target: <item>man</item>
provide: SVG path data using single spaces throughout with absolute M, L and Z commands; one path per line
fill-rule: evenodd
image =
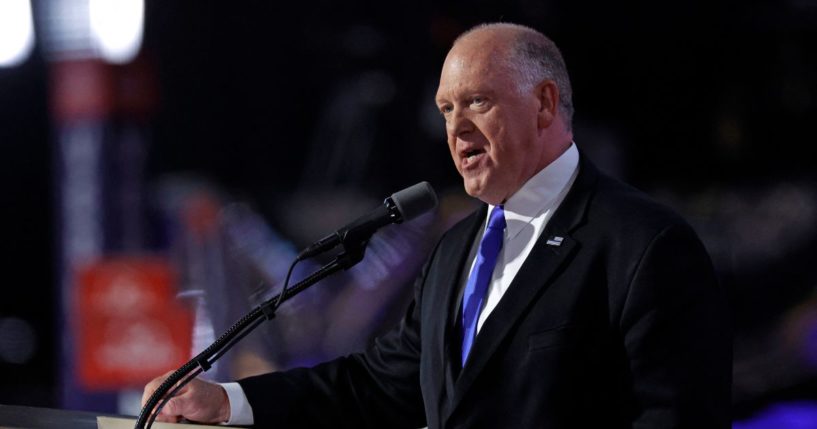
M 445 120 L 450 151 L 468 193 L 488 204 L 447 232 L 436 247 L 417 282 L 415 299 L 400 326 L 365 352 L 314 367 L 254 377 L 225 388 L 196 380 L 163 410 L 164 420 L 184 416 L 192 420 L 283 427 L 569 428 L 729 428 L 731 344 L 724 293 L 715 280 L 709 259 L 691 228 L 678 217 L 631 188 L 599 173 L 572 144 L 570 83 L 559 51 L 549 39 L 532 29 L 511 24 L 490 24 L 473 29 L 458 38 L 444 62 L 436 102 Z M 157 379 L 146 387 L 146 397 L 162 379 Z

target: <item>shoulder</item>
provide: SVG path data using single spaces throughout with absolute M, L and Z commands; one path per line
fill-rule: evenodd
M 587 208 L 587 226 L 603 228 L 612 234 L 637 239 L 650 240 L 666 230 L 683 230 L 693 234 L 692 229 L 684 219 L 672 209 L 663 204 L 656 201 L 645 193 L 625 183 L 599 172 L 594 191 Z

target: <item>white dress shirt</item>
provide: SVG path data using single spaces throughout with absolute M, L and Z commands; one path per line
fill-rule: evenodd
M 506 222 L 502 247 L 484 300 L 477 324 L 477 333 L 505 293 L 534 246 L 549 220 L 560 205 L 572 185 L 578 172 L 579 153 L 574 143 L 559 157 L 531 178 L 513 195 L 503 205 Z M 466 264 L 467 271 L 463 271 L 461 287 L 462 292 L 473 268 L 482 234 L 478 234 L 475 238 L 469 257 L 471 264 Z M 495 206 L 489 205 L 483 227 L 483 233 L 486 228 L 488 217 Z
M 522 188 L 507 200 L 504 205 L 506 228 L 504 232 L 503 245 L 499 255 L 477 324 L 478 333 L 487 318 L 497 305 L 531 251 L 548 222 L 560 205 L 578 174 L 579 153 L 574 143 L 563 154 L 527 181 Z M 231 416 L 226 425 L 252 425 L 254 421 L 251 407 L 243 391 L 238 383 L 225 383 L 220 385 L 226 390 L 230 405 Z M 483 234 L 478 234 L 470 251 L 468 268 L 462 275 L 461 293 L 475 262 L 475 256 Z M 494 206 L 490 205 L 482 229 L 487 225 L 487 220 Z

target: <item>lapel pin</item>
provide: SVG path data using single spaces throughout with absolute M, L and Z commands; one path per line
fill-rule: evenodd
M 557 247 L 561 245 L 564 239 L 563 237 L 559 236 L 555 236 L 547 240 L 546 244 L 549 245 L 553 246 L 557 246 Z

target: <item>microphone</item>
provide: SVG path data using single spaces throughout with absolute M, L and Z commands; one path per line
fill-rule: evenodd
M 393 223 L 397 224 L 414 219 L 424 213 L 431 210 L 437 206 L 437 196 L 430 184 L 423 181 L 393 194 L 385 200 L 383 205 L 333 233 L 319 240 L 305 249 L 298 255 L 297 260 L 309 258 L 327 251 L 341 244 L 345 246 L 362 244 L 367 241 L 376 230 L 386 225 Z

